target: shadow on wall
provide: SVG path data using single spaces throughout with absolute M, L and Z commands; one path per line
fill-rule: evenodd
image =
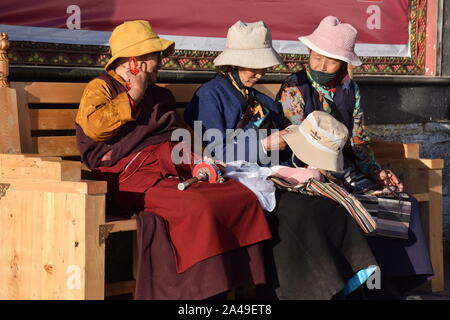
M 445 86 L 428 85 L 412 86 L 361 84 L 361 103 L 365 113 L 367 127 L 372 137 L 389 141 L 399 141 L 405 143 L 420 143 L 420 156 L 424 158 L 440 158 L 445 160 L 445 165 L 443 171 L 443 204 L 444 226 L 447 254 L 450 255 L 450 137 L 450 89 Z
M 360 84 L 361 92 L 361 103 L 366 115 L 366 123 L 371 124 L 408 123 L 443 120 L 450 120 L 450 91 L 448 87 L 444 86 L 435 86 L 427 85 L 415 86 L 380 84 Z

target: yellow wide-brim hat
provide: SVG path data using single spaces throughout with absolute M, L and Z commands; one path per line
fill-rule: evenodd
M 175 49 L 175 42 L 161 38 L 154 32 L 149 22 L 144 20 L 137 20 L 133 21 L 127 21 L 115 28 L 112 32 L 109 41 L 111 53 L 111 57 L 105 67 L 108 71 L 112 66 L 114 61 L 120 58 L 145 55 L 154 52 L 163 52 L 163 57 L 167 57 L 173 53 Z

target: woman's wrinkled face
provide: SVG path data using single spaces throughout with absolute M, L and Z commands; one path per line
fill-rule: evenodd
M 265 74 L 267 70 L 266 68 L 262 69 L 253 69 L 241 67 L 238 67 L 238 74 L 240 79 L 242 83 L 245 87 L 253 87 Z
M 160 69 L 161 65 L 161 54 L 159 53 L 151 53 L 149 54 L 148 54 L 137 57 L 138 64 L 140 71 L 147 73 L 150 82 L 152 83 L 156 82 L 157 78 L 158 70 Z
M 331 74 L 338 72 L 341 67 L 342 67 L 344 62 L 340 60 L 327 57 L 320 54 L 312 50 L 310 50 L 310 54 L 309 59 L 310 66 L 314 71 L 318 71 Z

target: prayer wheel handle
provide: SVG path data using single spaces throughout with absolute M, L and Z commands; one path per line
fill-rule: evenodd
M 200 172 L 198 175 L 187 180 L 178 184 L 178 190 L 182 191 L 184 190 L 193 184 L 198 182 L 199 181 L 207 181 L 209 180 L 209 176 L 205 173 L 204 172 Z

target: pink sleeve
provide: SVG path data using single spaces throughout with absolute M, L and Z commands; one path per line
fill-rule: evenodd
M 322 176 L 319 171 L 315 169 L 305 168 L 296 168 L 282 167 L 276 170 L 275 176 L 279 176 L 283 178 L 291 183 L 298 184 L 307 182 L 311 178 L 321 181 L 323 180 Z

